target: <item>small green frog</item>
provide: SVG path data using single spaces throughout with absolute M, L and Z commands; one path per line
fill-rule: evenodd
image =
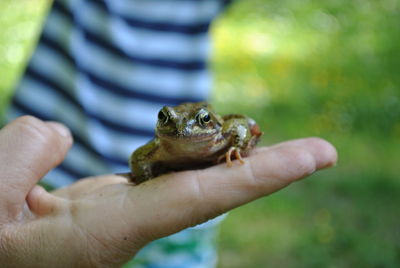
M 132 171 L 131 178 L 137 184 L 169 172 L 203 168 L 213 165 L 226 160 L 228 166 L 233 165 L 231 160 L 232 154 L 241 164 L 245 163 L 241 156 L 247 156 L 249 152 L 258 142 L 262 134 L 258 126 L 254 120 L 244 115 L 232 114 L 226 115 L 222 117 L 217 114 L 207 102 L 200 102 L 198 103 L 184 103 L 175 107 L 164 106 L 158 113 L 158 120 L 155 133 L 155 138 L 151 141 L 133 152 L 129 160 L 130 167 Z

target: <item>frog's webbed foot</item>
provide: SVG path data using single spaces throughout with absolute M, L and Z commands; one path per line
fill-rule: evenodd
M 241 165 L 245 163 L 245 162 L 242 157 L 241 154 L 240 148 L 233 146 L 229 148 L 229 149 L 225 154 L 221 155 L 218 159 L 218 163 L 222 162 L 224 159 L 226 162 L 228 167 L 230 167 L 233 165 L 232 160 L 232 154 L 234 154 L 235 158 L 238 160 Z

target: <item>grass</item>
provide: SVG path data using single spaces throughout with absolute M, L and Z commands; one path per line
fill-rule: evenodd
M 400 132 L 400 48 L 400 30 L 398 26 L 399 2 L 394 0 L 376 1 L 283 0 L 279 1 L 248 0 L 235 3 L 214 25 L 212 31 L 215 47 L 212 64 L 217 82 L 213 97 L 214 106 L 222 113 L 238 112 L 248 114 L 257 120 L 265 133 L 262 144 L 266 145 L 289 139 L 308 136 L 320 136 L 332 142 L 339 150 L 340 160 L 335 168 L 317 173 L 275 194 L 234 210 L 223 223 L 220 233 L 220 268 L 231 267 L 400 267 L 400 182 L 399 178 Z M 48 1 L 4 0 L 0 3 L 0 78 L 0 103 L 2 111 L 34 44 Z

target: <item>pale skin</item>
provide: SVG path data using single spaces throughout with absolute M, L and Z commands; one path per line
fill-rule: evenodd
M 73 267 L 118 267 L 131 258 L 145 245 L 152 240 L 172 234 L 188 227 L 199 224 L 241 205 L 277 191 L 302 178 L 306 177 L 318 170 L 334 165 L 337 160 L 336 150 L 330 143 L 318 138 L 299 139 L 257 149 L 240 165 L 235 159 L 231 168 L 223 164 L 202 170 L 171 173 L 145 182 L 137 186 L 128 183 L 124 177 L 113 175 L 107 175 L 84 179 L 68 187 L 49 193 L 36 184 L 46 173 L 61 162 L 72 144 L 72 139 L 69 132 L 63 125 L 53 122 L 44 122 L 31 116 L 24 116 L 13 121 L 0 131 L 0 262 L 3 267 Z

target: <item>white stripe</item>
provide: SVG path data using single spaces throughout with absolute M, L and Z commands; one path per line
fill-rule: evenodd
M 137 28 L 133 28 L 117 17 L 113 17 L 106 13 L 95 5 L 88 3 L 85 7 L 76 11 L 77 19 L 91 31 L 100 36 L 104 36 L 123 49 L 128 55 L 135 55 L 139 52 L 142 57 L 165 59 L 182 61 L 197 60 L 206 60 L 210 51 L 210 42 L 208 34 L 192 36 L 183 35 L 178 33 L 171 33 L 155 31 Z
M 98 158 L 89 153 L 85 149 L 78 145 L 74 145 L 70 150 L 65 160 L 64 161 L 67 166 L 71 167 L 81 173 L 94 175 L 105 174 L 110 172 L 111 168 Z
M 133 150 L 145 144 L 149 141 L 149 138 L 140 137 L 136 136 L 123 135 L 119 135 L 112 131 L 107 129 L 93 121 L 89 121 L 88 124 L 89 129 L 88 134 L 94 146 L 99 151 L 104 154 L 109 155 L 117 156 L 128 159 Z
M 149 131 L 153 131 L 157 120 L 157 114 L 161 107 L 161 105 L 159 105 L 134 99 L 120 97 L 107 91 L 97 89 L 84 75 L 78 75 L 76 85 L 79 89 L 78 96 L 80 103 L 92 113 L 107 119 L 123 125 L 129 125 L 136 128 L 144 129 Z
M 206 22 L 210 20 L 215 16 L 216 16 L 221 6 L 221 1 L 217 0 L 186 1 L 172 1 L 164 0 L 160 1 L 148 0 L 107 0 L 107 6 L 116 13 L 121 14 L 127 17 L 131 16 L 148 22 L 149 20 L 162 23 L 167 23 L 190 24 Z

